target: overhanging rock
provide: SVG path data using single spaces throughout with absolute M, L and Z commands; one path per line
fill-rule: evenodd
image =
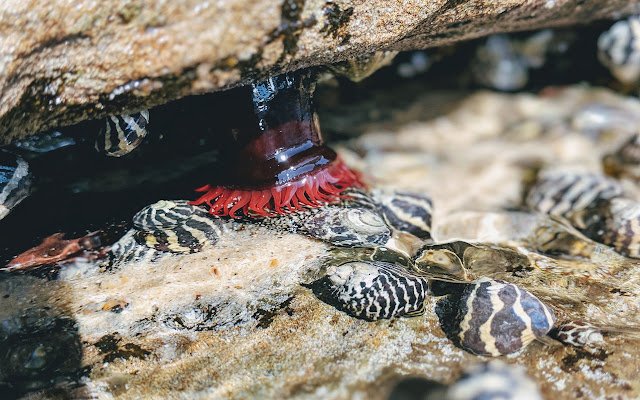
M 134 109 L 156 105 L 188 95 L 220 90 L 245 83 L 258 76 L 336 62 L 355 55 L 363 55 L 376 50 L 408 50 L 443 45 L 492 33 L 583 23 L 597 19 L 616 18 L 640 11 L 640 1 L 620 0 L 412 0 L 402 1 L 374 0 L 334 1 L 312 0 L 227 0 L 221 1 L 105 0 L 97 2 L 70 2 L 63 0 L 4 0 L 0 6 L 0 144 L 46 129 Z

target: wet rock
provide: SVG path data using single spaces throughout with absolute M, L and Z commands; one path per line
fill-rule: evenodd
M 139 1 L 89 3 L 71 6 L 61 0 L 22 4 L 18 2 L 4 3 L 0 12 L 0 46 L 3 50 L 0 59 L 0 89 L 0 143 L 50 128 L 69 124 L 90 118 L 137 110 L 187 95 L 223 89 L 247 82 L 258 75 L 338 62 L 352 56 L 363 56 L 376 50 L 407 50 L 447 44 L 494 32 L 524 30 L 550 26 L 582 23 L 601 18 L 619 17 L 634 12 L 637 2 L 625 0 L 591 0 L 578 4 L 569 0 L 500 3 L 414 0 L 408 3 L 286 0 L 282 2 L 237 0 L 215 3 L 192 0 L 177 4 L 158 1 L 147 3 Z

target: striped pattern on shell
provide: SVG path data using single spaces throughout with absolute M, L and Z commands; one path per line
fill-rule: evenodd
M 181 224 L 188 220 L 194 214 L 207 215 L 206 211 L 194 206 L 183 200 L 162 200 L 145 207 L 133 216 L 132 220 L 135 227 L 140 230 L 152 230 L 173 227 Z
M 32 177 L 31 177 L 28 164 L 22 157 L 4 150 L 0 150 L 0 219 L 4 218 L 13 208 L 30 194 Z
M 603 162 L 603 168 L 607 174 L 616 177 L 627 177 L 636 180 L 640 180 L 640 134 L 634 134 L 630 139 L 623 143 L 621 147 L 615 152 L 604 157 Z
M 100 132 L 96 140 L 95 146 L 96 150 L 109 156 L 114 157 L 121 157 L 133 151 L 142 141 L 148 133 L 147 128 L 149 121 L 149 110 L 143 110 L 139 112 L 129 115 L 114 115 L 110 116 L 105 119 L 105 127 Z
M 581 221 L 577 218 L 581 212 L 595 205 L 599 202 L 621 196 L 623 192 L 622 186 L 614 180 L 599 174 L 580 172 L 556 171 L 548 171 L 542 173 L 537 183 L 530 189 L 526 199 L 527 206 L 536 211 L 558 217 L 563 217 L 570 221 L 578 228 L 583 228 Z
M 327 277 L 332 286 L 332 293 L 333 299 L 340 309 L 355 317 L 371 321 L 381 319 L 386 319 L 403 316 L 414 316 L 424 313 L 424 304 L 426 297 L 429 293 L 429 285 L 427 280 L 413 275 L 405 271 L 400 267 L 390 263 L 371 261 L 350 261 L 337 266 L 328 267 Z
M 535 296 L 513 284 L 488 278 L 482 278 L 472 284 L 468 284 L 464 290 L 460 301 L 458 314 L 460 333 L 459 331 L 460 346 L 464 349 L 478 355 L 491 356 L 498 356 L 514 353 L 524 348 L 535 339 L 545 336 L 553 326 L 555 319 L 553 312 Z
M 604 219 L 604 225 L 603 234 L 600 240 L 605 244 L 612 247 L 619 253 L 632 258 L 640 258 L 640 203 L 633 200 L 620 198 L 611 200 L 608 204 Z
M 611 72 L 619 81 L 628 84 L 637 84 L 640 77 L 640 17 L 635 16 L 615 23 L 610 29 L 601 34 L 598 40 L 598 56 L 600 60 Z
M 385 245 L 390 240 L 392 232 L 378 213 L 368 208 L 357 208 L 347 205 L 329 205 L 324 207 L 311 209 L 301 212 L 280 217 L 260 220 L 260 224 L 267 227 L 305 235 L 342 247 L 373 247 Z
M 171 253 L 185 254 L 198 252 L 207 244 L 215 244 L 222 234 L 222 226 L 220 220 L 211 217 L 204 209 L 190 205 L 186 200 L 161 200 L 142 209 L 133 218 L 134 227 L 117 242 L 112 246 L 111 251 L 115 264 L 127 262 L 144 260 L 151 261 L 156 260 L 164 254 Z
M 582 321 L 570 321 L 553 328 L 551 332 L 549 332 L 549 336 L 565 344 L 577 347 L 593 346 L 604 343 L 604 337 L 599 329 Z
M 403 232 L 409 233 L 423 240 L 432 240 L 431 230 L 433 206 L 432 200 L 427 196 L 408 192 L 396 191 L 386 191 L 378 190 L 373 192 L 373 196 L 386 222 L 392 227 Z

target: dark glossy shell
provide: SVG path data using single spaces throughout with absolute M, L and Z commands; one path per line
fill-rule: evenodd
M 509 354 L 522 350 L 535 339 L 545 336 L 553 326 L 555 319 L 554 312 L 536 297 L 527 291 L 513 284 L 488 278 L 482 278 L 471 284 L 466 284 L 461 296 L 456 303 L 457 309 L 457 315 L 454 322 L 457 329 L 456 333 L 458 344 L 464 349 L 475 354 L 487 356 L 497 356 Z
M 129 115 L 114 115 L 110 116 L 105 119 L 105 128 L 101 130 L 96 140 L 95 146 L 96 150 L 112 157 L 121 157 L 133 151 L 142 141 L 148 133 L 147 128 L 149 121 L 149 110 L 143 110 L 139 112 Z
M 390 263 L 375 261 L 349 261 L 336 266 L 329 267 L 327 271 L 327 278 L 330 288 L 328 292 L 331 298 L 323 299 L 352 316 L 370 321 L 405 316 L 414 316 L 424 313 L 424 304 L 426 297 L 429 293 L 429 285 L 427 280 L 410 274 L 400 266 Z
M 4 218 L 13 208 L 30 194 L 32 177 L 29 171 L 28 163 L 20 156 L 4 150 L 0 150 L 0 219 Z
M 620 81 L 627 84 L 637 84 L 640 77 L 640 18 L 635 16 L 624 20 L 616 22 L 610 29 L 602 33 L 598 41 L 598 56 L 600 60 L 611 72 Z

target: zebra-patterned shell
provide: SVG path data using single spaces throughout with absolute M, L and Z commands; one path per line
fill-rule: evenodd
M 403 232 L 409 233 L 423 240 L 432 240 L 431 230 L 433 206 L 432 200 L 427 196 L 409 192 L 376 190 L 372 194 L 386 222 L 392 227 Z
M 460 346 L 464 349 L 477 355 L 496 356 L 511 354 L 524 348 L 535 339 L 545 336 L 553 326 L 555 319 L 553 312 L 535 296 L 513 284 L 488 278 L 482 278 L 471 284 L 467 284 L 460 299 L 456 322 L 459 326 L 458 338 Z
M 129 115 L 114 115 L 110 116 L 105 119 L 105 127 L 100 132 L 96 140 L 95 146 L 96 150 L 112 157 L 121 157 L 133 151 L 142 141 L 147 134 L 147 126 L 149 122 L 149 110 L 143 110 L 137 113 Z
M 619 81 L 628 84 L 636 84 L 640 78 L 640 17 L 634 16 L 625 20 L 619 21 L 612 25 L 610 29 L 601 34 L 598 40 L 598 56 L 600 60 L 611 72 Z
M 311 209 L 277 218 L 267 218 L 260 221 L 263 226 L 305 235 L 342 247 L 373 247 L 385 245 L 391 238 L 392 232 L 378 213 L 370 208 L 358 208 L 341 205 L 331 205 L 320 208 Z
M 151 230 L 174 227 L 183 223 L 195 214 L 207 215 L 206 211 L 194 206 L 183 200 L 162 200 L 145 207 L 135 214 L 132 221 L 135 227 L 140 230 Z
M 566 218 L 577 228 L 584 228 L 584 223 L 581 219 L 582 212 L 596 205 L 600 202 L 621 196 L 623 192 L 622 186 L 614 180 L 603 175 L 585 172 L 572 172 L 560 170 L 556 171 L 546 171 L 541 174 L 536 184 L 530 189 L 526 199 L 527 206 L 536 211 L 558 217 Z
M 629 178 L 635 180 L 640 180 L 640 134 L 634 134 L 630 139 L 623 143 L 621 147 L 614 153 L 606 155 L 603 159 L 603 169 L 607 174 L 618 178 L 623 177 Z
M 217 242 L 221 234 L 221 228 L 220 221 L 211 217 L 206 211 L 198 207 L 190 205 L 186 200 L 162 200 L 144 208 L 134 216 L 134 225 L 138 231 L 133 235 L 139 243 L 163 252 L 186 253 L 192 253 L 200 251 L 205 244 Z
M 429 284 L 427 280 L 410 274 L 401 267 L 390 263 L 375 261 L 351 261 L 335 266 L 330 266 L 327 271 L 327 277 L 331 286 L 331 303 L 352 316 L 370 321 L 405 316 L 416 316 L 424 313 L 424 304 L 426 297 L 429 293 Z
M 584 347 L 595 346 L 604 343 L 604 338 L 600 329 L 585 322 L 581 321 L 569 321 L 555 327 L 549 332 L 549 336 L 565 344 L 577 347 Z
M 110 247 L 111 265 L 116 266 L 132 262 L 140 262 L 144 261 L 151 262 L 157 260 L 167 253 L 158 250 L 145 244 L 141 244 L 136 240 L 135 236 L 138 231 L 131 229 L 115 243 Z
M 449 400 L 527 400 L 543 400 L 535 382 L 527 375 L 522 367 L 505 363 L 498 360 L 494 360 L 488 363 L 478 364 L 466 369 L 462 377 L 448 388 L 444 399 Z
M 28 163 L 21 157 L 13 153 L 4 150 L 0 150 L 0 219 L 4 218 L 14 207 L 28 196 L 31 190 L 31 182 L 32 178 L 29 169 Z
M 640 258 L 640 203 L 631 199 L 619 198 L 606 203 L 603 207 L 601 227 L 596 233 L 601 233 L 601 236 L 593 238 L 614 248 L 617 252 L 628 257 L 636 258 Z

